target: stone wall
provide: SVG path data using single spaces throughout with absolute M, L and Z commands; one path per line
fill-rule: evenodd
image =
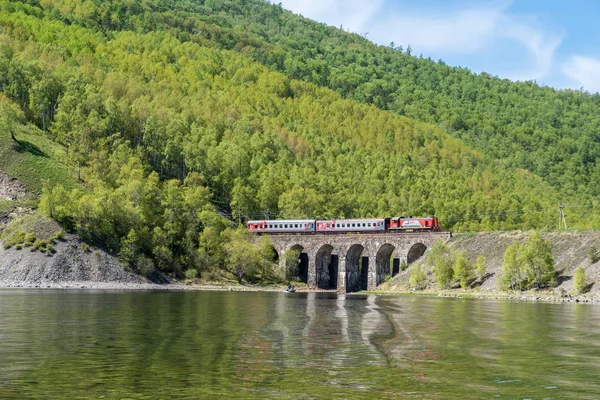
M 271 235 L 272 242 L 280 258 L 281 267 L 285 268 L 283 255 L 288 249 L 299 248 L 308 256 L 308 286 L 313 288 L 330 289 L 335 289 L 340 292 L 354 291 L 363 289 L 374 290 L 391 273 L 393 266 L 391 262 L 392 255 L 400 263 L 408 263 L 414 261 L 419 257 L 438 240 L 446 241 L 451 238 L 451 233 L 447 232 L 427 233 L 392 233 L 370 234 L 327 234 L 323 235 L 289 234 Z M 360 264 L 365 266 L 360 274 Z M 336 279 L 330 275 L 337 272 Z M 330 287 L 331 282 L 335 282 L 335 287 Z

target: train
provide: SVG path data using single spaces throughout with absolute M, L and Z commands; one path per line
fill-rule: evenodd
M 394 232 L 440 232 L 441 228 L 439 224 L 438 218 L 433 216 L 418 218 L 399 216 L 401 217 L 364 219 L 313 220 L 306 219 L 302 220 L 256 220 L 247 222 L 247 229 L 255 233 L 282 234 L 316 234 L 339 233 L 371 233 Z

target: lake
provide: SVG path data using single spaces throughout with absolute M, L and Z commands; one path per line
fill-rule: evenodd
M 76 399 L 80 398 L 127 399 L 216 398 L 333 399 L 387 399 L 410 398 L 463 399 L 600 399 L 600 306 L 587 304 L 557 304 L 427 297 L 358 295 L 348 296 L 320 293 L 157 291 L 11 290 L 0 290 L 0 399 Z

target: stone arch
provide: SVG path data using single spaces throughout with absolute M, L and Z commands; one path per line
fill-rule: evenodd
M 376 256 L 376 286 L 377 286 L 384 282 L 387 276 L 392 274 L 391 265 L 391 259 L 396 246 L 389 244 L 384 244 L 378 249 Z
M 421 257 L 425 252 L 427 248 L 423 243 L 416 243 L 410 248 L 407 254 L 407 264 L 411 264 L 412 263 Z
M 272 260 L 268 260 L 276 264 L 279 264 L 280 259 L 280 255 L 278 250 L 272 245 L 271 244 L 271 248 L 273 256 Z
M 316 254 L 315 265 L 316 271 L 316 286 L 320 289 L 330 290 L 333 289 L 337 289 L 338 265 L 338 256 L 334 251 L 334 247 L 328 244 L 325 244 L 320 247 Z
M 290 247 L 286 252 L 296 251 L 298 255 L 296 264 L 291 258 L 283 260 L 284 270 L 285 275 L 287 279 L 300 281 L 306 283 L 308 282 L 308 271 L 309 259 L 308 255 L 305 251 L 305 249 L 301 244 L 297 244 Z M 288 253 L 282 257 L 290 257 Z
M 368 257 L 363 257 L 362 255 L 365 248 L 359 244 L 353 244 L 348 250 L 345 258 L 346 272 L 346 290 L 348 293 L 363 290 L 367 290 L 368 286 Z

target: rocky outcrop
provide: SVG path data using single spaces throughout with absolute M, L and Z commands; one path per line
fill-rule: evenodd
M 0 200 L 10 200 L 8 201 L 26 200 L 35 197 L 32 193 L 28 191 L 25 187 L 18 179 L 11 177 L 0 170 Z
M 68 235 L 65 239 L 56 243 L 54 247 L 56 251 L 52 256 L 26 248 L 19 250 L 13 248 L 5 250 L 0 247 L 0 286 L 7 287 L 59 287 L 63 286 L 106 287 L 115 287 L 144 284 L 145 280 L 137 275 L 124 270 L 117 259 L 104 251 L 97 249 L 91 251 L 73 235 Z

